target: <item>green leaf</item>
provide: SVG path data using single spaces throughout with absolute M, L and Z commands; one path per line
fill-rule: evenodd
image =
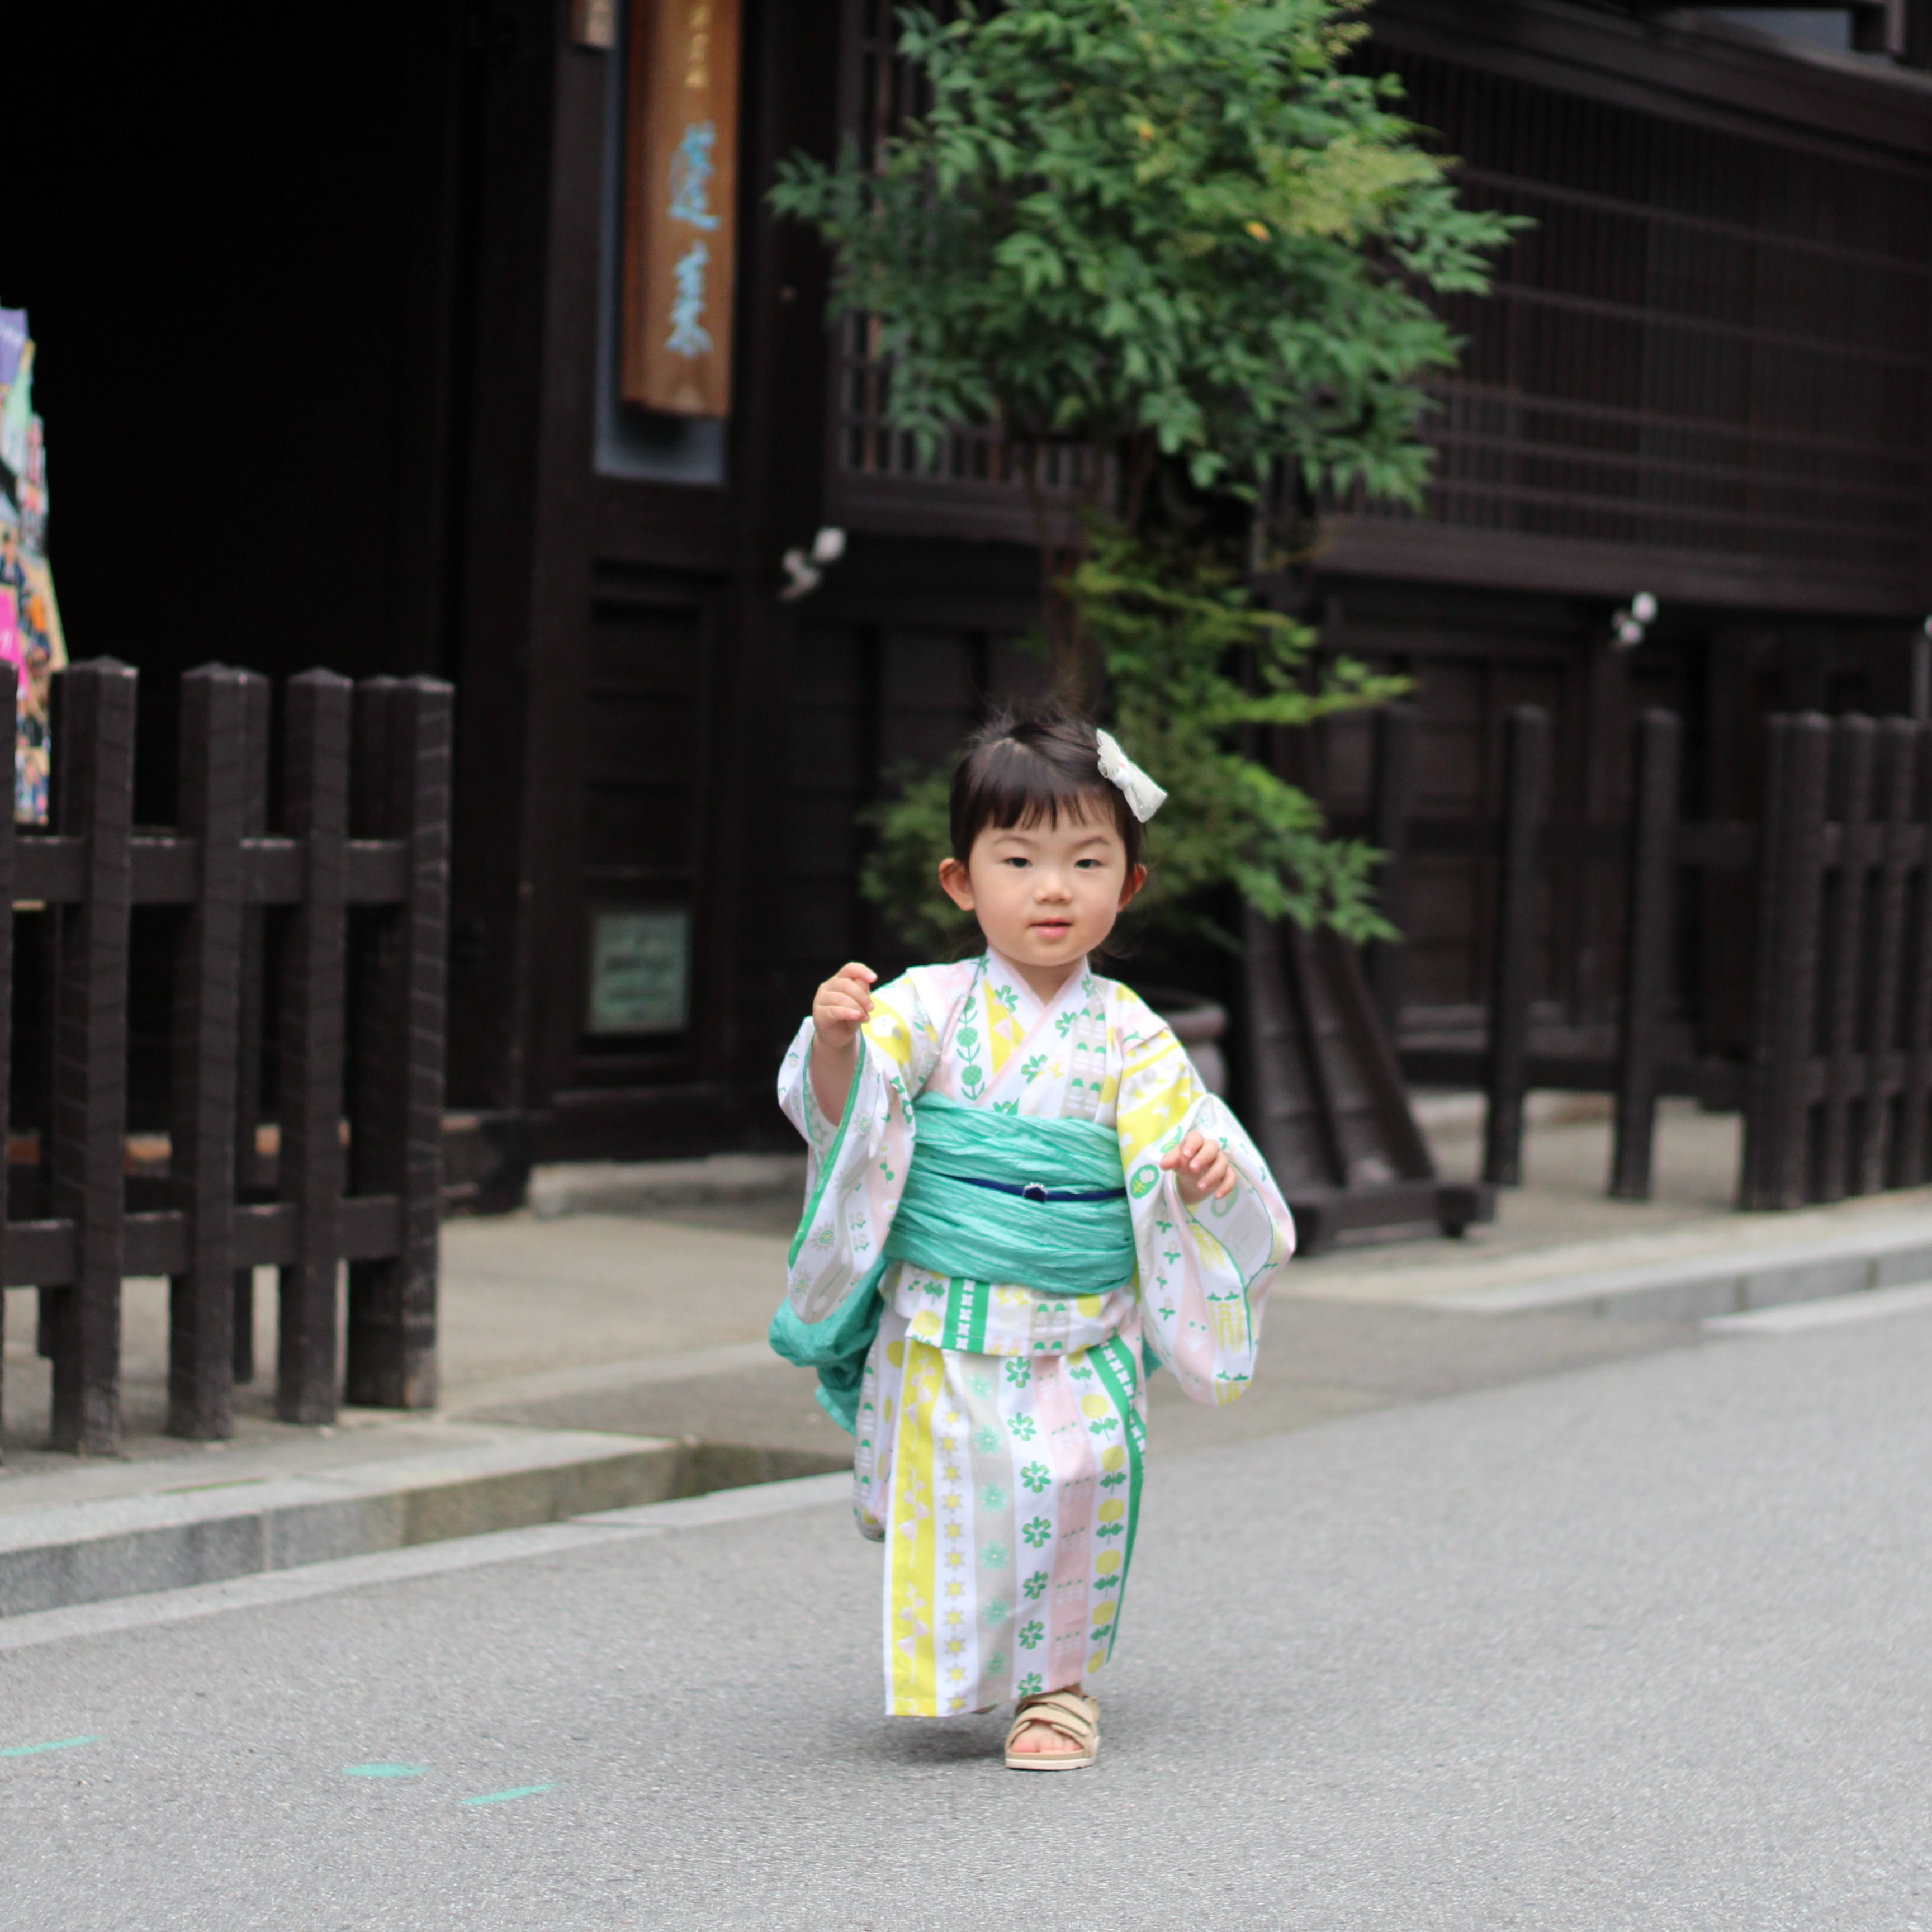
M 1347 0 L 1018 0 L 943 21 L 926 7 L 902 11 L 900 50 L 930 105 L 868 158 L 848 143 L 835 164 L 790 156 L 770 195 L 776 212 L 816 226 L 835 256 L 833 312 L 875 317 L 893 363 L 884 414 L 930 452 L 948 426 L 996 422 L 1108 445 L 1144 432 L 1203 489 L 1265 487 L 1284 465 L 1325 486 L 1414 502 L 1428 462 L 1416 439 L 1420 384 L 1454 362 L 1456 343 L 1428 298 L 1486 289 L 1490 256 L 1523 224 L 1459 202 L 1449 161 L 1399 113 L 1400 86 L 1340 70 L 1365 29 Z

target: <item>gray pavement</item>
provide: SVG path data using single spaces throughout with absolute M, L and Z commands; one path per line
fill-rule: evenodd
M 1229 1411 L 1205 1409 L 1187 1400 L 1171 1376 L 1156 1375 L 1149 1385 L 1151 1408 L 1161 1439 L 1177 1448 L 1206 1446 L 1279 1434 L 1404 1402 L 1519 1380 L 1567 1366 L 1690 1344 L 1699 1338 L 1696 1324 L 1659 1321 L 1606 1322 L 1589 1313 L 1543 1310 L 1500 1319 L 1403 1306 L 1350 1305 L 1284 1297 L 1267 1312 L 1264 1371 L 1241 1402 Z M 594 1383 L 550 1394 L 495 1387 L 481 1405 L 463 1412 L 476 1420 L 544 1429 L 584 1429 L 668 1438 L 694 1434 L 707 1440 L 849 1457 L 851 1441 L 826 1418 L 814 1399 L 814 1378 L 754 1348 L 749 1359 L 703 1373 L 646 1379 L 617 1370 Z
M 1120 1663 L 1102 1683 L 1106 1739 L 1095 1772 L 1030 1778 L 999 1768 L 997 1718 L 926 1724 L 878 1716 L 878 1551 L 856 1538 L 842 1508 L 758 1490 L 296 1574 L 174 1598 L 0 1625 L 7 1923 L 25 1928 L 756 1928 L 958 1932 L 1004 1924 L 1632 1932 L 1932 1928 L 1932 1568 L 1926 1531 L 1932 1312 L 1905 1312 L 1762 1339 L 1712 1341 L 1204 1450 L 1156 1438 Z M 1264 1370 L 1292 1372 L 1274 1335 Z
M 1658 1110 L 1653 1197 L 1641 1203 L 1610 1199 L 1606 1193 L 1612 1135 L 1606 1099 L 1544 1094 L 1532 1099 L 1550 1104 L 1525 1136 L 1523 1186 L 1500 1192 L 1496 1222 L 1456 1240 L 1414 1240 L 1345 1250 L 1290 1270 L 1288 1292 L 1329 1299 L 1472 1305 L 1478 1298 L 1605 1271 L 1690 1268 L 1722 1256 L 1770 1256 L 1786 1247 L 1857 1240 L 1878 1223 L 1914 1217 L 1932 1220 L 1932 1188 L 1901 1190 L 1798 1211 L 1741 1213 L 1733 1208 L 1742 1130 L 1737 1116 L 1705 1114 L 1688 1100 L 1666 1100 Z M 1449 1178 L 1474 1178 L 1480 1167 L 1480 1108 L 1460 1104 L 1438 1113 L 1426 1132 L 1440 1169 Z
M 1270 1324 L 1277 1370 L 1232 1418 L 1200 1414 L 1156 1381 L 1154 1401 L 1177 1443 L 1281 1432 L 1396 1402 L 1672 1344 L 1695 1334 L 1691 1300 L 1664 1294 L 1645 1322 L 1604 1323 L 1592 1307 L 1523 1309 L 1498 1322 L 1496 1300 L 1562 1292 L 1610 1268 L 1709 1269 L 1714 1255 L 1775 1258 L 1806 1243 L 1856 1244 L 1880 1224 L 1916 1215 L 1932 1243 L 1932 1199 L 1894 1195 L 1797 1216 L 1735 1216 L 1722 1209 L 1736 1156 L 1736 1122 L 1672 1104 L 1660 1124 L 1658 1198 L 1641 1204 L 1603 1198 L 1609 1122 L 1586 1096 L 1534 1096 L 1523 1188 L 1505 1194 L 1499 1222 L 1460 1241 L 1411 1239 L 1296 1263 L 1277 1286 Z M 829 1466 L 850 1447 L 812 1401 L 812 1378 L 772 1358 L 762 1338 L 781 1286 L 796 1192 L 758 1191 L 740 1160 L 613 1172 L 651 1211 L 456 1221 L 445 1229 L 442 1345 L 444 1415 L 454 1423 L 698 1440 L 707 1460 L 695 1482 Z M 329 1460 L 404 1454 L 415 1439 L 376 1442 L 398 1420 L 382 1412 L 345 1411 L 337 1433 L 372 1438 L 346 1450 L 274 1421 L 274 1279 L 264 1269 L 256 1281 L 256 1379 L 238 1392 L 236 1441 L 209 1449 L 165 1437 L 166 1283 L 128 1284 L 123 1351 L 128 1466 L 112 1476 L 46 1451 L 48 1370 L 33 1350 L 31 1291 L 10 1295 L 0 1512 L 73 1499 L 68 1492 L 163 1492 L 251 1476 L 305 1478 Z M 1425 1117 L 1445 1172 L 1472 1169 L 1480 1108 L 1452 1097 L 1426 1102 Z M 538 1191 L 552 1208 L 571 1193 L 560 1170 Z M 697 1180 L 718 1184 L 717 1198 L 694 1200 Z
M 768 1225 L 776 1210 L 796 1221 L 796 1204 L 766 1200 L 736 1208 L 736 1220 L 722 1226 L 596 1214 L 544 1222 L 528 1214 L 450 1222 L 444 1229 L 440 1366 L 445 1396 L 495 1383 L 584 1366 L 668 1355 L 762 1338 L 783 1287 L 787 1240 Z M 182 1454 L 182 1445 L 161 1435 L 166 1406 L 167 1282 L 157 1277 L 128 1282 L 123 1296 L 122 1388 L 128 1452 L 137 1456 Z M 10 1467 L 31 1470 L 47 1431 L 50 1390 L 49 1367 L 35 1353 L 33 1290 L 9 1292 L 4 1357 L 4 1445 Z M 241 1437 L 252 1444 L 272 1442 L 281 1432 L 272 1420 L 277 1309 L 274 1270 L 262 1268 L 255 1274 L 255 1378 L 236 1391 Z
M 441 1352 L 444 1409 L 450 1416 L 544 1428 L 614 1431 L 826 1457 L 849 1446 L 812 1400 L 812 1378 L 772 1358 L 762 1341 L 782 1287 L 796 1196 L 769 1192 L 656 1207 L 647 1215 L 598 1213 L 454 1221 L 444 1229 Z M 1588 1316 L 1514 1322 L 1490 1334 L 1485 1322 L 1417 1321 L 1402 1308 L 1511 1278 L 1510 1270 L 1609 1266 L 1646 1243 L 1737 1241 L 1762 1222 L 1766 1237 L 1797 1238 L 1806 1217 L 1726 1216 L 1718 1205 L 1735 1123 L 1676 1110 L 1664 1122 L 1662 1198 L 1635 1206 L 1600 1198 L 1608 1127 L 1600 1118 L 1541 1120 L 1528 1137 L 1528 1185 L 1505 1196 L 1501 1223 L 1462 1240 L 1413 1240 L 1296 1264 L 1276 1288 L 1276 1328 L 1286 1329 L 1297 1369 L 1245 1412 L 1265 1433 L 1448 1388 L 1472 1386 L 1672 1340 L 1666 1325 L 1646 1323 L 1618 1336 Z M 283 1458 L 306 1468 L 314 1451 L 272 1417 L 276 1309 L 273 1270 L 256 1278 L 256 1378 L 237 1392 L 237 1441 L 212 1452 L 165 1437 L 166 1283 L 131 1281 L 124 1300 L 123 1365 L 127 1454 L 135 1461 L 208 1462 L 208 1475 L 154 1473 L 134 1486 L 215 1480 L 224 1457 Z M 71 1459 L 46 1452 L 50 1378 L 34 1346 L 32 1290 L 7 1296 L 0 1510 L 20 1486 L 71 1469 Z M 1439 1159 L 1452 1172 L 1474 1160 L 1473 1113 L 1466 1108 L 1433 1130 Z M 345 1412 L 340 1428 L 363 1432 L 393 1420 L 373 1412 Z M 1190 1436 L 1198 1420 L 1179 1403 L 1174 1426 Z

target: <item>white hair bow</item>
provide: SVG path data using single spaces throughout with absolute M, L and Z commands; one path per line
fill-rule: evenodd
M 1096 730 L 1100 774 L 1120 790 L 1136 820 L 1144 824 L 1153 818 L 1168 795 L 1126 755 L 1116 740 L 1106 730 Z

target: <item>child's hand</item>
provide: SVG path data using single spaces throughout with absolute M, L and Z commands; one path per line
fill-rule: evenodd
M 850 962 L 817 990 L 812 1007 L 816 1034 L 830 1049 L 842 1053 L 854 1046 L 860 1028 L 870 1014 L 872 1004 L 869 988 L 876 982 L 877 974 L 862 963 Z
M 1210 1196 L 1224 1198 L 1234 1190 L 1238 1178 L 1223 1147 L 1197 1131 L 1188 1135 L 1178 1149 L 1160 1160 L 1161 1168 L 1177 1172 L 1178 1189 L 1184 1202 L 1192 1207 Z

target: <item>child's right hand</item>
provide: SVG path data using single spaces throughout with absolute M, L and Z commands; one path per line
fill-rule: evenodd
M 816 1034 L 829 1047 L 841 1052 L 854 1045 L 859 1030 L 872 1011 L 871 986 L 876 982 L 877 974 L 860 962 L 849 962 L 817 990 L 812 1008 Z

